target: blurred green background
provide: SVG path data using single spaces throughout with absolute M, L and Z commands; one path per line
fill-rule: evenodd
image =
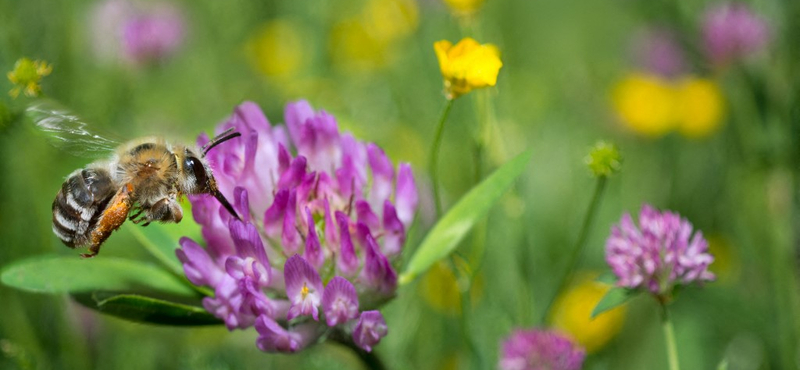
M 501 0 L 489 0 L 472 15 L 459 14 L 439 0 L 250 1 L 172 1 L 183 15 L 186 29 L 182 45 L 173 54 L 153 62 L 133 64 L 96 53 L 99 35 L 92 15 L 99 1 L 0 0 L 0 70 L 10 71 L 21 56 L 49 62 L 54 71 L 42 81 L 43 93 L 71 108 L 100 130 L 125 139 L 154 134 L 189 141 L 223 121 L 242 100 L 257 101 L 274 125 L 282 122 L 284 103 L 303 98 L 335 115 L 341 127 L 383 147 L 394 161 L 410 161 L 425 194 L 405 255 L 409 256 L 433 221 L 426 165 L 436 123 L 443 107 L 442 80 L 432 45 L 443 38 L 455 42 L 466 35 L 499 46 L 504 64 L 496 86 L 458 99 L 446 126 L 440 161 L 445 203 L 452 204 L 481 177 L 528 147 L 535 153 L 528 171 L 458 251 L 476 276 L 463 318 L 456 278 L 445 264 L 401 289 L 396 299 L 383 309 L 390 333 L 376 349 L 390 369 L 496 368 L 501 340 L 517 327 L 547 326 L 545 308 L 558 285 L 596 183 L 582 162 L 590 147 L 601 138 L 618 144 L 624 156 L 622 172 L 610 179 L 579 268 L 588 279 L 608 269 L 603 260 L 604 240 L 624 212 L 637 213 L 643 202 L 681 213 L 711 240 L 717 282 L 684 289 L 672 308 L 683 369 L 711 369 L 726 359 L 730 369 L 781 369 L 798 367 L 798 294 L 795 270 L 798 216 L 798 75 L 800 71 L 800 3 L 794 0 L 762 0 L 747 2 L 770 24 L 771 36 L 767 50 L 745 62 L 718 68 L 701 56 L 703 12 L 714 2 L 702 0 Z M 357 368 L 361 366 L 348 349 L 325 343 L 292 356 L 264 354 L 255 347 L 256 330 L 228 332 L 222 327 L 191 329 L 134 324 L 86 310 L 65 296 L 35 295 L 0 286 L 0 369 L 108 369 Z M 66 175 L 89 162 L 54 149 L 19 113 L 29 98 L 10 98 L 11 81 L 0 78 L 0 108 L 6 111 L 0 128 L 0 265 L 38 254 L 55 253 L 75 256 L 50 232 L 50 204 Z M 673 28 L 686 52 L 685 74 L 709 80 L 719 89 L 723 112 L 715 129 L 698 139 L 675 132 L 643 136 L 623 123 L 611 97 L 616 85 L 639 68 L 631 58 L 631 41 L 638 31 L 655 25 Z M 578 323 L 575 334 L 592 345 L 585 369 L 666 369 L 666 354 L 655 300 L 642 296 L 601 324 L 582 324 L 583 316 L 561 319 Z M 103 248 L 103 255 L 153 260 L 124 225 Z M 579 289 L 577 302 L 591 309 L 601 293 Z M 485 237 L 485 251 L 475 247 Z

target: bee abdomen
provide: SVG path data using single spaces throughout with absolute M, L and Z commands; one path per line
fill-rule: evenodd
M 52 205 L 53 217 L 53 231 L 62 241 L 66 245 L 71 248 L 84 246 L 90 243 L 89 235 L 95 226 L 100 215 L 115 192 L 113 181 L 108 171 L 101 168 L 89 168 L 76 171 L 63 183 Z

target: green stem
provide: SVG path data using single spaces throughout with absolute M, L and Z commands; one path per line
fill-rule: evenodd
M 567 268 L 564 275 L 555 291 L 552 295 L 542 314 L 540 322 L 544 323 L 549 312 L 555 300 L 563 289 L 568 286 L 572 279 L 577 265 L 583 253 L 586 240 L 588 237 L 591 226 L 602 196 L 605 186 L 607 180 L 606 176 L 598 176 L 596 185 L 591 202 L 586 214 L 577 240 L 568 261 Z
M 667 348 L 668 361 L 670 370 L 678 370 L 680 369 L 673 325 L 669 315 L 668 310 L 665 304 L 661 304 L 662 312 L 662 325 L 664 332 L 664 336 Z
M 454 99 L 448 99 L 438 124 L 436 134 L 432 145 L 429 169 L 432 182 L 437 217 L 441 217 L 441 202 L 439 190 L 438 171 L 437 165 L 438 163 L 438 157 L 444 125 L 446 121 L 453 104 Z
M 331 335 L 330 339 L 343 345 L 352 350 L 358 357 L 367 369 L 374 370 L 385 370 L 386 368 L 381 359 L 373 352 L 367 352 L 356 345 L 351 339 L 347 338 L 340 333 L 335 333 Z

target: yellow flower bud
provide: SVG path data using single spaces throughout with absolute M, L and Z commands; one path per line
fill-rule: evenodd
M 718 86 L 711 80 L 700 78 L 690 77 L 681 81 L 677 87 L 678 103 L 677 101 L 678 131 L 683 135 L 690 138 L 700 138 L 705 137 L 717 131 L 720 126 L 724 112 L 724 99 Z
M 39 83 L 43 77 L 49 75 L 52 71 L 52 66 L 42 61 L 33 61 L 27 58 L 22 58 L 15 63 L 14 70 L 7 74 L 8 79 L 16 86 L 10 91 L 10 95 L 15 98 L 24 91 L 25 95 L 33 97 L 41 95 L 41 87 Z
M 585 159 L 585 162 L 594 176 L 599 177 L 607 177 L 617 172 L 621 169 L 621 165 L 622 157 L 617 147 L 613 144 L 602 141 L 600 141 L 592 148 L 589 154 Z
M 499 71 L 502 66 L 498 48 L 490 44 L 480 44 L 472 38 L 464 38 L 455 45 L 446 40 L 435 42 L 434 47 L 444 79 L 445 92 L 448 99 L 454 99 L 477 88 L 481 88 L 495 85 Z
M 550 314 L 550 321 L 553 326 L 562 330 L 567 333 L 585 348 L 589 353 L 596 352 L 608 343 L 620 330 L 624 321 L 626 310 L 624 305 L 605 312 L 592 319 L 591 312 L 597 304 L 612 286 L 595 281 L 597 274 L 584 273 L 575 277 L 576 283 L 560 295 L 556 300 Z

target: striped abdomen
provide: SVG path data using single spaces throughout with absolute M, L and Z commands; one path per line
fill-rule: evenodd
M 90 241 L 90 235 L 103 211 L 116 191 L 112 178 L 107 170 L 99 168 L 89 168 L 73 172 L 63 184 L 52 205 L 53 217 L 52 229 L 65 245 L 72 248 L 88 245 Z

